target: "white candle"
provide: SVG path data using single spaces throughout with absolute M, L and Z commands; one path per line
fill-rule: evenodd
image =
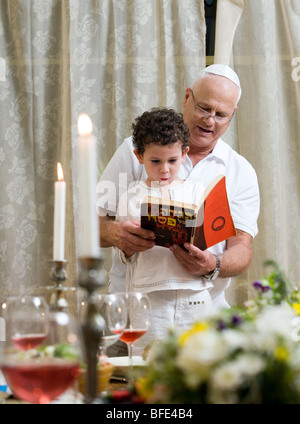
M 83 225 L 82 232 L 82 236 L 79 243 L 79 251 L 81 257 L 99 257 L 100 252 L 99 225 L 96 209 L 96 196 L 97 174 L 97 156 L 96 139 L 92 134 L 92 122 L 89 116 L 85 114 L 80 114 L 78 121 L 78 131 L 79 135 L 78 142 L 79 168 L 80 195 L 79 200 L 81 214 L 81 218 Z
M 58 161 L 57 166 L 57 171 L 58 181 L 55 182 L 55 194 L 54 217 L 54 229 L 53 252 L 53 260 L 60 261 L 64 261 L 65 237 L 65 215 L 66 193 L 66 185 L 61 164 Z

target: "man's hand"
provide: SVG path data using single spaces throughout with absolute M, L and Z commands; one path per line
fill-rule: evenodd
M 177 245 L 170 246 L 170 249 L 178 261 L 188 273 L 196 277 L 198 277 L 204 274 L 207 274 L 211 271 L 216 268 L 216 258 L 212 253 L 207 250 L 203 251 L 191 244 L 185 243 L 184 245 L 185 249 Z
M 155 236 L 153 232 L 140 227 L 140 222 L 137 220 L 130 220 L 117 222 L 112 218 L 108 216 L 100 217 L 100 243 L 102 247 L 116 246 L 124 252 L 127 257 L 131 256 L 134 252 L 141 252 L 150 249 L 155 245 L 154 240 Z
M 220 256 L 221 262 L 219 277 L 224 278 L 234 277 L 246 271 L 249 267 L 251 263 L 253 253 L 252 249 L 253 239 L 249 234 L 240 230 L 236 230 L 236 235 L 227 240 L 227 244 L 225 252 Z M 188 273 L 196 277 L 210 273 L 216 266 L 216 257 L 208 250 L 203 251 L 188 243 L 184 244 L 185 249 L 176 245 L 171 246 L 170 249 L 178 261 Z

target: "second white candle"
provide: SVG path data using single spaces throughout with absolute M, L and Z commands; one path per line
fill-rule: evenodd
M 80 194 L 79 200 L 81 215 L 81 219 L 83 223 L 83 230 L 81 240 L 80 238 L 79 251 L 81 257 L 98 257 L 100 253 L 99 240 L 99 226 L 98 217 L 96 211 L 96 196 L 97 174 L 97 158 L 96 139 L 92 134 L 92 123 L 88 115 L 83 114 L 79 116 L 78 123 L 78 134 L 79 132 L 78 145 L 79 162 Z

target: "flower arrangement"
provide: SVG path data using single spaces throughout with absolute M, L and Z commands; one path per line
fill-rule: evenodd
M 148 403 L 175 404 L 223 404 L 300 403 L 300 347 L 298 341 L 300 337 L 300 295 L 285 277 L 281 268 L 273 261 L 268 261 L 265 265 L 270 265 L 274 268 L 269 276 L 253 283 L 254 298 L 241 307 L 234 307 L 227 310 L 214 311 L 203 319 L 196 320 L 192 328 L 184 331 L 170 331 L 165 340 L 156 341 L 150 350 L 145 375 L 140 378 L 137 385 L 138 392 Z

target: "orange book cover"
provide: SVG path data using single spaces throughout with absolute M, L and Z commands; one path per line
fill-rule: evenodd
M 154 231 L 156 236 L 155 243 L 161 246 L 168 247 L 173 244 L 177 244 L 181 245 L 187 242 L 191 243 L 203 250 L 231 237 L 235 235 L 236 233 L 231 215 L 226 191 L 225 176 L 219 174 L 208 187 L 205 191 L 200 202 L 196 205 L 149 196 L 144 199 L 141 206 L 141 227 Z
M 208 188 L 204 194 L 203 199 L 197 212 L 197 220 L 193 237 L 191 243 L 203 250 L 236 235 L 236 232 L 232 218 L 228 201 L 226 187 L 225 176 L 219 175 Z

